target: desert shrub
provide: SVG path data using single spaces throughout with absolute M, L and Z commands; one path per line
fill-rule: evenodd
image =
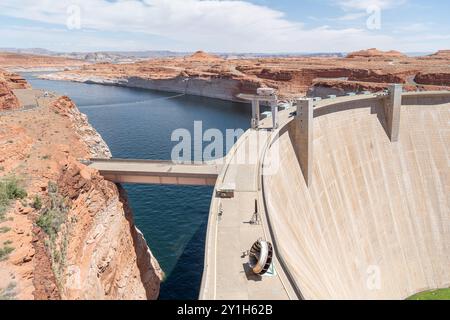
M 2 261 L 8 258 L 9 254 L 13 251 L 14 251 L 14 248 L 9 246 L 4 246 L 6 247 L 0 248 L 0 261 Z
M 34 199 L 33 200 L 32 207 L 37 210 L 40 210 L 42 207 L 42 201 L 39 195 L 35 195 Z
M 6 211 L 10 205 L 12 200 L 19 199 L 24 199 L 27 195 L 26 191 L 21 187 L 18 180 L 14 177 L 8 177 L 0 181 L 0 221 L 4 221 Z
M 68 208 L 63 197 L 58 194 L 58 189 L 56 184 L 50 181 L 48 185 L 48 190 L 50 198 L 50 206 L 47 208 L 45 208 L 37 220 L 36 223 L 39 227 L 53 239 L 59 231 L 62 224 L 66 221 L 67 217 Z
M 49 181 L 48 184 L 48 190 L 49 194 L 56 194 L 58 191 L 58 187 L 56 183 L 52 181 Z
M 36 223 L 48 236 L 45 240 L 45 244 L 49 253 L 52 265 L 52 269 L 55 276 L 58 287 L 60 287 L 63 281 L 64 271 L 66 264 L 66 258 L 69 236 L 68 227 L 69 229 L 71 220 L 68 221 L 68 225 L 66 225 L 70 205 L 63 196 L 59 194 L 57 185 L 53 182 L 49 182 L 48 187 L 48 191 L 50 202 L 47 208 L 42 209 L 39 217 L 36 221 Z
M 2 233 L 6 233 L 10 231 L 12 229 L 8 227 L 0 227 L 0 235 Z
M 55 235 L 60 231 L 60 226 L 65 222 L 66 216 L 66 212 L 57 208 L 50 209 L 46 209 L 39 217 L 35 223 L 47 234 L 51 237 L 57 236 Z
M 13 177 L 5 179 L 2 183 L 1 182 L 0 188 L 2 188 L 4 193 L 10 200 L 15 199 L 21 199 L 26 198 L 27 194 L 25 190 L 19 186 L 19 183 L 17 179 Z
M 11 282 L 6 288 L 2 289 L 0 289 L 0 300 L 12 300 L 15 298 L 16 292 L 15 293 L 16 284 L 13 282 Z

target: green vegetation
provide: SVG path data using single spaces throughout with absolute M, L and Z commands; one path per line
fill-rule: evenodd
M 0 227 L 0 235 L 2 233 L 6 233 L 10 231 L 12 229 L 8 227 Z
M 50 181 L 48 185 L 48 190 L 50 198 L 50 207 L 44 209 L 42 213 L 37 220 L 36 223 L 43 231 L 49 235 L 51 239 L 55 237 L 59 231 L 62 224 L 66 221 L 68 209 L 65 202 L 66 202 L 58 193 L 58 188 L 56 184 Z M 40 199 L 38 204 L 42 207 L 42 203 Z
M 69 210 L 69 205 L 67 200 L 59 194 L 59 192 L 57 184 L 53 182 L 48 182 L 48 192 L 50 199 L 50 203 L 49 207 L 43 209 L 41 214 L 35 223 L 49 236 L 45 239 L 45 244 L 49 252 L 52 264 L 52 269 L 59 286 L 61 285 L 64 274 L 63 274 L 66 263 L 66 258 L 68 242 L 68 238 L 70 223 L 66 224 Z
M 0 248 L 0 261 L 6 260 L 8 257 L 10 253 L 14 251 L 14 248 L 9 246 L 4 246 L 6 247 Z
M 47 160 L 51 158 L 51 156 L 49 155 L 45 155 L 41 158 L 44 160 Z
M 26 191 L 19 185 L 19 181 L 14 177 L 8 177 L 0 180 L 0 222 L 5 220 L 5 214 L 7 210 L 10 205 L 12 200 L 19 199 L 24 199 L 27 195 Z
M 420 293 L 417 294 L 407 299 L 410 300 L 450 300 L 450 288 L 448 289 L 443 289 L 428 291 Z
M 49 194 L 54 194 L 58 192 L 58 187 L 56 183 L 51 181 L 49 181 L 48 184 L 48 190 Z
M 42 208 L 42 201 L 39 195 L 35 195 L 34 200 L 33 198 L 33 203 L 31 205 L 34 209 L 39 210 Z
M 12 241 L 10 240 L 8 240 L 3 243 L 5 246 L 13 244 L 12 243 Z
M 16 294 L 15 293 L 16 284 L 13 282 L 11 282 L 8 286 L 7 288 L 1 289 L 0 290 L 0 300 L 13 300 Z

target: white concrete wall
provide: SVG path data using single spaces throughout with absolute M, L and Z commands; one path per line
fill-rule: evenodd
M 391 144 L 383 126 L 385 122 L 382 104 L 376 103 L 361 108 L 351 109 L 342 108 L 340 112 L 318 113 L 314 121 L 314 147 L 312 185 L 308 189 L 303 178 L 288 131 L 276 141 L 281 150 L 281 167 L 277 174 L 264 177 L 264 191 L 268 212 L 278 245 L 278 249 L 306 299 L 403 299 L 425 289 L 450 286 L 450 160 L 448 148 L 450 144 L 450 105 L 438 106 L 402 106 L 399 141 Z

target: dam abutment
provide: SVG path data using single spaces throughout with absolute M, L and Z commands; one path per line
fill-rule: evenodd
M 313 149 L 313 112 L 314 114 L 313 105 L 313 100 L 308 98 L 297 99 L 297 115 L 293 124 L 294 129 L 293 136 L 293 143 L 295 150 L 295 154 L 300 165 L 307 187 L 311 184 L 312 175 Z
M 387 131 L 391 142 L 397 142 L 399 138 L 399 132 L 401 111 L 402 97 L 402 91 L 403 89 L 401 84 L 395 84 L 390 86 L 388 90 L 389 94 L 385 101 L 385 112 L 387 127 Z

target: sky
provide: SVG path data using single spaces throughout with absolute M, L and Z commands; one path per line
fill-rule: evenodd
M 432 52 L 442 49 L 450 49 L 450 21 L 447 16 L 450 11 L 450 1 L 433 0 L 261 0 L 87 0 L 0 0 L 0 48 L 44 48 L 57 51 L 133 51 L 154 50 L 228 52 L 289 53 L 328 52 L 347 52 L 375 47 L 382 50 L 398 50 L 404 52 Z

